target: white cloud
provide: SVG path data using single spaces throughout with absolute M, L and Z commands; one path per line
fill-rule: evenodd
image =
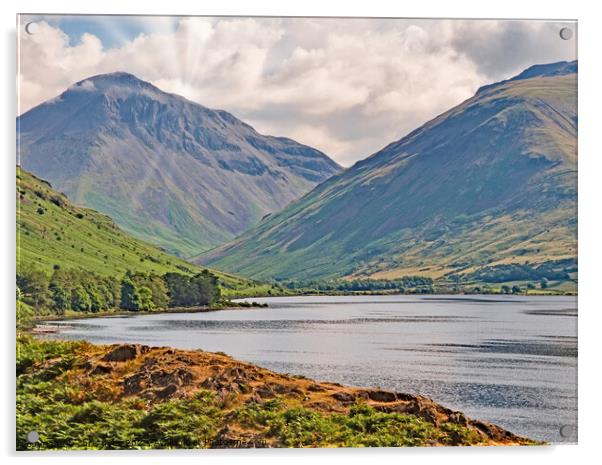
M 361 19 L 183 18 L 175 29 L 162 27 L 125 42 L 119 48 L 103 49 L 101 41 L 92 34 L 84 34 L 75 46 L 61 30 L 41 20 L 39 33 L 31 36 L 22 33 L 20 44 L 20 108 L 22 112 L 43 101 L 54 97 L 75 82 L 95 74 L 116 71 L 131 72 L 165 90 L 183 95 L 208 107 L 226 109 L 265 133 L 288 136 L 324 151 L 344 165 L 363 158 L 473 94 L 478 86 L 507 77 L 532 64 L 575 58 L 574 43 L 562 41 L 557 36 L 558 23 L 507 21 L 366 20 Z

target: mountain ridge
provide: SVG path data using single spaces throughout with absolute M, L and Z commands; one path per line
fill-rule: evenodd
M 508 263 L 539 263 L 576 257 L 576 63 L 536 67 L 529 77 L 504 81 L 480 90 L 474 96 L 318 186 L 308 194 L 230 243 L 197 257 L 196 261 L 243 274 L 280 279 L 319 279 L 347 277 L 391 278 L 419 274 L 435 277 L 468 274 L 482 267 Z M 564 68 L 566 72 L 559 72 L 553 68 Z
M 563 61 L 546 64 L 535 64 L 526 69 L 514 77 L 494 83 L 482 86 L 477 90 L 476 94 L 478 94 L 494 87 L 515 81 L 537 77 L 545 77 L 560 76 L 575 73 L 577 73 L 578 68 L 578 64 L 576 60 L 572 61 Z
M 169 94 L 129 73 L 118 72 L 93 76 L 75 83 L 57 97 L 41 104 L 18 117 L 17 125 L 20 161 L 23 167 L 48 180 L 75 202 L 106 213 L 128 232 L 181 256 L 189 256 L 228 240 L 254 224 L 263 216 L 279 209 L 308 191 L 318 183 L 341 170 L 340 166 L 320 151 L 287 138 L 261 135 L 250 126 L 224 110 L 213 110 L 174 94 Z

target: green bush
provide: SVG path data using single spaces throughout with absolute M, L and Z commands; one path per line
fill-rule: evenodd
M 440 430 L 427 421 L 412 415 L 379 412 L 371 407 L 359 404 L 352 407 L 348 415 L 338 413 L 326 414 L 304 408 L 287 409 L 282 403 L 275 400 L 261 404 L 250 404 L 236 410 L 236 420 L 245 428 L 263 428 L 268 436 L 277 439 L 284 447 L 319 447 L 328 446 L 351 447 L 394 447 L 431 445 L 437 443 L 450 444 L 477 444 L 480 440 L 478 434 L 468 428 L 453 424 L 446 424 Z
M 86 312 L 92 310 L 92 301 L 89 295 L 86 291 L 84 287 L 80 284 L 73 289 L 71 293 L 71 308 L 76 311 Z

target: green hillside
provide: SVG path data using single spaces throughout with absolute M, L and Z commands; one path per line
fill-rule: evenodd
M 516 276 L 574 279 L 576 271 L 577 127 L 576 98 L 576 63 L 560 63 L 536 67 L 516 78 L 481 89 L 476 95 L 344 172 L 323 183 L 301 199 L 230 243 L 198 257 L 198 262 L 247 276 L 302 280 L 347 277 L 389 279 L 412 275 L 479 281 L 483 275 L 498 283 L 497 271 L 509 282 Z
M 50 274 L 55 270 L 76 268 L 102 275 L 115 277 L 123 275 L 128 271 L 159 274 L 170 272 L 190 274 L 199 272 L 202 268 L 165 253 L 156 247 L 134 238 L 125 233 L 107 216 L 90 209 L 75 206 L 63 195 L 53 190 L 50 184 L 17 166 L 17 270 L 28 267 L 34 267 Z M 252 281 L 217 272 L 226 295 L 249 295 L 258 294 L 267 290 Z

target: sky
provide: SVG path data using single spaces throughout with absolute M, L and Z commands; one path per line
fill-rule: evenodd
M 129 72 L 165 91 L 176 93 L 210 108 L 227 110 L 264 134 L 288 137 L 321 150 L 345 167 L 373 153 L 473 95 L 480 86 L 508 78 L 534 64 L 576 59 L 576 24 L 569 22 L 540 21 L 327 18 L 146 17 L 142 16 L 23 16 L 19 18 L 18 84 L 20 113 L 58 95 L 75 82 L 97 74 L 119 71 Z M 568 26 L 575 32 L 570 40 L 561 40 L 559 30 Z M 32 22 L 38 25 L 35 34 L 26 33 L 25 25 Z

